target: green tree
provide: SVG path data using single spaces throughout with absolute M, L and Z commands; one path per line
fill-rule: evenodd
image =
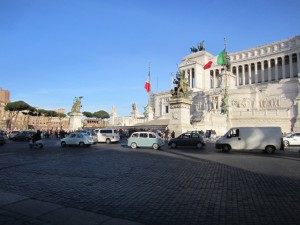
M 93 113 L 85 111 L 81 113 L 88 118 L 94 117 Z
M 94 111 L 93 116 L 97 118 L 106 119 L 110 118 L 109 114 L 105 111 L 104 110 L 100 110 L 100 111 L 95 112 Z
M 9 112 L 9 117 L 8 115 L 7 123 L 6 125 L 8 129 L 11 129 L 11 125 L 13 121 L 16 121 L 18 116 L 20 112 L 25 110 L 29 110 L 31 107 L 30 105 L 23 101 L 14 101 L 16 102 L 11 102 L 7 103 L 4 109 Z

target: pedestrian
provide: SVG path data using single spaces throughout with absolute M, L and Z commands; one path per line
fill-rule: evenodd
M 174 138 L 175 138 L 175 131 L 173 130 L 171 134 L 171 137 Z

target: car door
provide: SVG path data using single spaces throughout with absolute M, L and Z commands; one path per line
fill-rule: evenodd
M 179 136 L 177 145 L 182 146 L 188 146 L 192 145 L 190 143 L 190 134 L 183 134 Z
M 190 136 L 190 146 L 195 146 L 199 143 L 200 139 L 199 134 L 195 133 L 192 133 Z
M 77 138 L 78 140 L 77 135 L 76 133 L 72 133 L 69 137 L 69 143 L 66 144 L 74 145 L 77 144 Z
M 139 138 L 139 145 L 145 147 L 150 147 L 148 146 L 149 144 L 148 137 L 148 133 L 140 133 Z

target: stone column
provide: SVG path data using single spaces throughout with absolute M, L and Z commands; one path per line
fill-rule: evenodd
M 271 60 L 270 59 L 266 62 L 268 62 L 268 82 L 271 82 L 272 78 L 271 80 Z
M 278 71 L 278 58 L 276 58 L 274 59 L 275 67 L 275 79 L 277 82 L 279 78 Z
M 239 86 L 239 70 L 237 65 L 236 68 L 236 86 Z
M 264 83 L 265 81 L 264 77 L 265 77 L 264 65 L 264 61 L 262 61 L 261 64 L 261 83 Z
M 249 81 L 249 85 L 252 84 L 252 80 L 251 71 L 251 64 L 252 63 L 248 64 L 248 71 Z
M 292 54 L 290 54 L 289 57 L 289 62 L 290 74 L 290 78 L 294 77 L 293 70 L 293 64 L 292 60 L 293 62 L 292 58 Z
M 214 69 L 213 72 L 213 89 L 216 88 L 216 73 Z
M 259 83 L 258 82 L 258 73 L 257 66 L 257 62 L 255 62 L 254 65 L 255 81 L 255 84 Z
M 242 77 L 243 81 L 242 83 L 245 87 L 245 65 L 242 65 Z
M 282 78 L 285 79 L 286 78 L 286 74 L 285 63 L 285 58 L 283 55 L 282 60 Z

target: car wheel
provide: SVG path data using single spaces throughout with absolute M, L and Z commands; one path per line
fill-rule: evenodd
M 86 145 L 82 142 L 80 142 L 79 145 L 80 147 L 84 147 Z
M 197 143 L 196 147 L 199 148 L 203 147 L 203 144 L 199 142 L 200 143 Z
M 108 139 L 106 139 L 106 143 L 109 144 L 111 143 L 111 141 L 108 137 Z
M 287 147 L 289 146 L 289 142 L 288 141 L 284 141 L 284 146 Z
M 132 144 L 131 142 L 131 147 L 132 149 L 136 149 L 137 148 L 137 144 L 133 142 Z
M 176 148 L 176 143 L 173 142 L 171 145 L 171 148 Z
M 42 149 L 43 148 L 43 144 L 41 143 L 39 143 L 38 146 L 39 149 Z
M 231 146 L 229 145 L 223 145 L 222 148 L 222 152 L 229 152 L 231 150 Z
M 158 150 L 159 149 L 159 145 L 156 143 L 154 143 L 152 147 L 153 149 Z
M 66 142 L 61 142 L 61 147 L 66 147 L 66 145 L 67 147 Z
M 266 146 L 265 151 L 270 154 L 271 154 L 275 152 L 275 147 L 273 146 Z

